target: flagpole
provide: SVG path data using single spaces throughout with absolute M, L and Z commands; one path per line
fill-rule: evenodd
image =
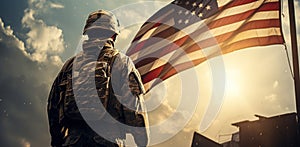
M 299 132 L 300 134 L 300 87 L 299 68 L 298 52 L 297 43 L 297 39 L 296 28 L 295 15 L 294 4 L 294 0 L 288 0 L 289 12 L 290 28 L 291 40 L 292 48 L 293 64 L 294 82 L 295 91 L 296 107 L 297 114 L 298 120 L 297 118 L 298 128 L 298 133 L 296 134 L 300 135 Z

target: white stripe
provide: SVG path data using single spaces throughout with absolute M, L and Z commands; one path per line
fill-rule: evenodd
M 182 55 L 177 50 L 165 55 L 158 60 L 154 61 L 155 62 L 154 64 L 150 63 L 139 68 L 140 71 L 142 75 L 154 69 L 164 65 L 164 64 L 169 63 L 174 66 L 187 62 L 205 57 L 209 56 L 215 53 L 220 54 L 221 51 L 218 45 L 216 45 L 204 49 L 195 51 L 184 55 Z M 278 28 L 270 28 L 266 29 L 261 29 L 249 30 L 241 33 L 236 36 L 235 36 L 233 40 L 223 45 L 226 45 L 231 44 L 235 42 L 247 39 L 261 37 L 265 37 L 273 35 L 281 35 L 280 29 Z M 169 60 L 172 56 L 173 60 Z M 178 55 L 173 55 L 176 53 Z
M 230 16 L 239 14 L 252 10 L 259 8 L 262 5 L 264 5 L 271 2 L 278 2 L 278 0 L 260 0 L 246 4 L 236 6 L 226 9 L 219 14 L 216 18 L 213 18 L 216 20 L 221 18 Z
M 141 57 L 146 56 L 155 52 L 168 45 L 174 41 L 179 39 L 187 35 L 188 34 L 190 34 L 199 28 L 199 27 L 204 25 L 203 22 L 199 22 L 194 24 L 193 24 L 182 30 L 166 38 L 162 38 L 148 37 L 148 39 L 157 39 L 157 42 L 154 44 L 146 47 L 141 50 L 134 53 L 130 56 L 132 59 L 134 61 L 138 59 L 138 57 Z M 135 42 L 134 42 L 135 44 L 137 43 Z
M 232 1 L 233 0 L 218 0 L 217 2 L 219 7 L 222 7 Z
M 173 51 L 167 54 L 152 62 L 145 65 L 142 65 L 144 66 L 138 68 L 140 72 L 141 76 L 142 75 L 150 71 L 155 69 L 156 68 L 165 64 L 169 61 L 172 56 L 176 51 L 176 50 Z M 153 65 L 155 66 L 152 66 Z
M 153 20 L 152 21 L 141 28 L 140 29 L 140 30 L 136 36 L 136 38 L 144 34 L 146 30 L 147 32 L 152 26 L 153 28 L 153 25 L 160 21 L 160 20 L 170 14 L 170 13 L 174 13 L 174 10 L 171 10 L 161 16 Z M 149 22 L 149 20 L 146 21 Z
M 257 29 L 245 31 L 235 36 L 233 40 L 228 43 L 228 44 L 247 39 L 259 37 L 266 37 L 272 35 L 281 35 L 281 32 L 279 28 L 270 28 L 266 29 Z M 235 7 L 225 10 L 222 14 L 217 17 L 217 19 L 223 17 L 230 16 L 248 11 L 253 9 L 257 9 L 262 3 L 274 2 L 278 2 L 278 0 L 259 0 L 259 1 L 248 4 Z M 188 59 L 184 56 L 175 61 L 173 66 L 204 57 L 220 51 L 218 45 L 213 46 L 187 54 Z M 207 35 L 210 36 L 217 36 L 236 30 L 240 26 L 241 26 L 244 21 L 240 21 L 235 23 L 220 27 L 208 31 L 206 31 L 213 35 Z M 156 68 L 162 66 L 173 56 L 170 55 L 174 55 L 175 51 L 172 52 L 160 58 L 164 60 L 160 60 L 154 61 L 154 66 L 149 68 L 151 63 L 139 68 L 143 71 L 147 73 Z M 248 22 L 257 20 L 278 19 L 279 14 L 278 10 L 273 12 L 268 11 L 266 12 L 260 12 L 254 15 Z M 182 38 L 184 34 L 179 31 L 179 32 L 171 36 L 178 38 Z M 148 88 L 152 85 L 155 79 L 151 81 L 144 84 L 144 86 Z M 228 3 L 229 1 L 221 3 L 219 1 L 219 6 L 222 7 Z M 210 37 L 199 37 L 199 41 L 209 38 Z M 190 46 L 194 44 L 192 43 L 184 46 Z M 206 34 L 200 36 L 206 36 Z
M 253 15 L 251 19 L 249 19 L 249 21 L 262 20 L 275 19 L 279 19 L 279 10 L 274 10 L 276 11 L 272 10 L 274 11 L 265 11 L 259 12 Z
M 153 28 L 151 29 L 144 34 L 138 42 L 135 43 L 137 43 L 141 42 L 149 38 L 150 38 L 153 33 L 157 28 Z
M 265 0 L 265 1 L 265 3 L 276 2 L 280 1 L 278 0 Z M 264 1 L 264 0 L 261 0 L 263 1 Z
M 174 24 L 174 20 L 170 20 L 167 22 L 163 24 L 167 24 L 165 25 L 161 25 L 158 27 L 153 28 L 148 31 L 144 34 L 140 40 L 137 40 L 136 44 L 137 43 L 141 42 L 151 37 L 152 36 L 153 36 L 169 28 L 171 27 L 169 26 L 174 26 L 175 22 Z
M 198 38 L 201 40 L 197 40 L 197 42 L 203 40 L 216 36 L 222 35 L 236 30 L 242 26 L 246 20 L 242 20 L 242 21 L 237 22 L 211 29 L 206 32 L 201 33 Z M 279 19 L 279 11 L 262 11 L 264 12 L 259 12 L 252 16 L 247 22 L 250 22 L 260 20 L 277 19 Z
M 205 33 L 201 34 L 199 38 L 196 40 L 195 41 L 199 42 L 212 37 L 215 36 L 222 35 L 228 32 L 236 30 L 236 28 L 244 22 L 245 21 L 241 21 L 234 24 L 232 24 L 214 29 Z M 254 17 L 248 21 L 252 21 L 264 19 L 278 18 L 279 12 L 277 11 L 273 11 L 270 15 L 266 15 L 269 13 L 265 12 L 261 12 L 255 15 L 258 17 Z M 192 42 L 188 44 L 183 44 L 185 45 L 181 47 L 183 48 L 187 48 L 195 44 Z M 164 60 L 168 61 L 169 59 L 170 58 L 165 58 L 165 56 L 171 56 L 168 54 L 161 58 Z M 147 52 L 149 53 L 139 55 L 139 57 L 144 57 L 142 56 L 147 55 L 154 52 Z M 160 63 L 159 62 L 158 67 L 166 63 Z M 280 31 L 281 30 L 277 31 L 277 35 L 280 35 Z M 151 51 L 152 46 L 148 48 L 150 49 L 145 49 L 149 51 L 149 50 Z M 175 39 L 180 39 L 178 38 L 183 36 L 181 35 L 180 35 Z M 215 40 L 214 39 L 215 44 L 217 44 L 219 43 Z M 157 68 L 157 66 L 152 68 L 151 69 L 151 70 Z M 268 16 L 266 18 L 262 17 L 264 16 Z M 135 60 L 137 57 L 136 55 L 136 58 L 132 58 Z M 149 67 L 145 67 L 146 69 L 148 68 L 149 70 Z M 242 35 L 245 34 L 245 33 L 241 33 Z M 246 35 L 248 31 L 246 31 L 246 33 Z M 201 48 L 201 44 L 199 44 L 200 46 Z M 173 50 L 172 55 L 174 52 Z M 193 60 L 195 59 L 193 58 L 192 58 Z M 244 39 L 239 39 L 242 40 Z M 143 52 L 142 50 L 141 52 Z M 199 54 L 198 52 L 197 54 Z M 206 37 L 203 37 L 204 36 Z
M 180 52 L 177 50 L 174 51 L 169 53 L 162 57 L 161 57 L 153 62 L 147 64 L 138 68 L 140 72 L 141 75 L 148 73 L 148 72 L 153 70 L 168 63 L 174 66 L 187 62 L 191 62 L 194 60 L 210 56 L 211 54 L 218 53 L 219 53 L 220 55 L 221 51 L 218 45 L 217 45 L 210 47 L 203 50 L 199 50 L 189 53 L 187 53 L 183 55 L 181 53 L 185 52 L 184 51 Z M 172 56 L 172 60 L 171 58 Z
M 199 42 L 213 37 L 222 35 L 229 32 L 233 31 L 240 27 L 246 21 L 244 20 L 239 22 L 238 22 L 227 25 L 226 25 L 209 30 L 206 28 L 207 31 L 199 34 L 198 36 L 189 36 L 191 37 L 196 41 L 194 42 Z M 139 52 L 137 52 L 131 56 L 133 60 L 136 60 L 138 56 L 141 57 L 152 53 L 167 45 L 167 41 L 161 41 L 159 42 L 154 44 L 146 48 Z M 260 20 L 277 19 L 279 18 L 279 12 L 277 11 L 262 11 L 264 12 L 259 12 L 252 16 L 253 17 L 246 22 L 248 22 Z M 192 26 L 182 30 L 188 33 L 184 33 L 180 31 L 167 38 L 165 39 L 170 41 L 173 37 L 175 39 L 173 40 L 181 39 L 179 38 L 183 37 L 190 32 L 193 32 L 197 26 L 198 25 L 204 26 L 202 22 L 200 22 L 200 23 L 192 25 Z M 192 44 L 185 44 L 184 47 L 190 46 Z M 194 28 L 192 29 L 189 28 Z
M 157 51 L 170 44 L 174 42 L 168 40 L 168 39 L 157 38 L 151 37 L 152 38 L 148 38 L 152 40 L 157 40 L 155 44 L 146 47 L 141 50 L 136 52 L 130 56 L 133 61 L 139 60 L 142 58 L 140 57 L 145 57 L 155 52 L 156 51 Z
M 266 37 L 275 35 L 280 36 L 281 34 L 280 28 L 267 28 L 265 29 L 258 29 L 250 30 L 242 32 L 235 36 L 232 40 L 227 43 L 226 44 L 226 45 L 243 40 L 248 39 L 260 37 Z M 225 43 L 224 44 L 225 46 Z
M 239 14 L 246 12 L 250 10 L 252 10 L 256 9 L 263 4 L 263 1 L 257 1 L 250 3 L 246 4 L 233 7 L 226 9 L 219 14 L 216 18 L 214 18 L 215 20 L 220 19 L 224 17 L 226 17 Z

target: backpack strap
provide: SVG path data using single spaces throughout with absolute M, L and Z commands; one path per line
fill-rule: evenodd
M 111 96 L 111 95 L 113 92 L 110 77 L 111 79 L 111 71 L 112 65 L 115 60 L 115 57 L 116 59 L 118 52 L 119 54 L 119 51 L 114 49 L 108 49 L 101 51 L 104 52 L 100 54 L 100 57 L 98 61 L 103 61 L 107 63 L 106 76 L 107 74 L 108 82 L 109 82 L 108 85 L 108 91 L 107 89 L 105 95 L 107 95 L 107 97 L 104 101 L 103 104 L 106 109 L 108 108 L 107 105 L 109 105 L 109 100 Z
M 119 52 L 119 51 L 114 49 L 110 49 L 108 50 L 104 50 L 105 53 L 104 53 L 102 58 L 104 58 L 101 60 L 107 63 L 108 63 L 109 66 L 108 67 L 107 74 L 109 78 L 111 75 L 111 68 L 114 61 L 117 56 L 117 55 Z

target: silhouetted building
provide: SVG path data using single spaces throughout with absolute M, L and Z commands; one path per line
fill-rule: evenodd
M 297 147 L 297 138 L 299 138 L 297 135 L 297 129 L 298 131 L 297 122 L 297 117 L 296 113 L 288 113 L 290 114 L 286 114 L 272 117 L 267 117 L 256 115 L 254 115 L 260 119 L 253 121 L 244 121 L 232 124 L 234 125 L 238 127 L 239 127 L 239 143 L 240 147 Z
M 240 139 L 239 138 L 239 132 L 232 134 L 232 137 L 230 141 L 223 143 L 222 144 L 223 147 L 240 147 L 239 144 Z
M 221 145 L 206 137 L 202 135 L 195 132 L 194 132 L 192 144 L 192 147 L 222 147 Z

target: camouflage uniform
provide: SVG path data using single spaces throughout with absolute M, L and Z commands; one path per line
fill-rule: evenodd
M 119 97 L 110 97 L 107 110 L 112 117 L 116 120 L 127 125 L 138 127 L 144 127 L 143 131 L 124 130 L 124 128 L 107 128 L 107 133 L 112 133 L 120 138 L 125 139 L 125 133 L 132 133 L 138 146 L 146 145 L 148 141 L 148 135 L 145 126 L 147 126 L 148 122 L 146 113 L 143 113 L 144 105 L 142 95 L 144 91 L 139 75 L 132 62 L 128 57 L 123 54 L 119 53 L 114 60 L 112 74 L 114 79 L 112 83 L 114 91 Z M 66 89 L 66 87 L 72 86 L 72 70 L 75 56 L 67 61 L 59 73 L 54 82 L 48 98 L 48 108 L 47 106 L 51 138 L 51 146 L 68 146 L 72 147 L 87 146 L 119 146 L 114 142 L 109 142 L 96 133 L 88 126 L 84 120 L 74 120 L 65 116 L 64 107 L 64 102 L 65 96 L 74 92 Z M 97 40 L 88 40 L 83 45 L 83 51 L 79 54 L 87 54 L 91 50 L 101 50 L 97 44 Z M 114 50 L 114 43 L 112 40 L 108 40 L 104 45 L 103 50 Z M 124 91 L 125 82 L 129 83 L 130 90 L 128 90 L 124 93 L 118 91 Z M 119 102 L 120 98 L 126 105 L 126 106 Z M 129 105 L 131 108 L 135 108 L 135 110 L 125 107 Z M 74 111 L 78 111 L 78 108 L 74 107 Z M 134 95 L 134 98 L 129 96 L 127 95 Z M 81 63 L 87 63 L 86 61 Z M 129 79 L 129 81 L 125 80 Z

